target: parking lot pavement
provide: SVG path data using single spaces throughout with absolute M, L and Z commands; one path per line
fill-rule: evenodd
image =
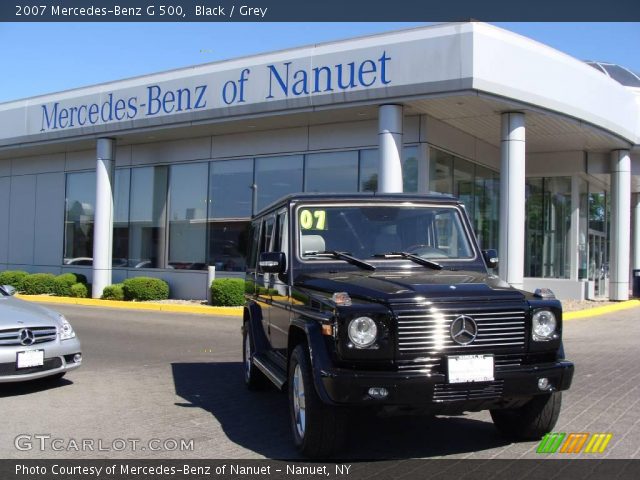
M 247 392 L 242 382 L 240 318 L 117 310 L 57 305 L 73 324 L 83 343 L 84 365 L 57 383 L 45 382 L 17 385 L 0 385 L 3 427 L 0 431 L 0 458 L 297 458 L 290 439 L 285 395 L 274 390 L 256 393 Z M 640 349 L 636 348 L 640 333 L 640 308 L 598 317 L 565 322 L 565 345 L 567 356 L 577 364 L 573 388 L 564 394 L 562 414 L 555 430 L 559 432 L 611 432 L 614 437 L 603 455 L 609 458 L 640 458 Z M 351 422 L 350 455 L 354 458 L 536 458 L 536 442 L 510 443 L 497 434 L 487 413 L 475 413 L 457 417 L 368 419 L 359 417 Z

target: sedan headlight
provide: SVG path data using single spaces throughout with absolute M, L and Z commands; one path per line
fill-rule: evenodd
M 556 331 L 557 323 L 556 318 L 552 311 L 548 310 L 538 310 L 533 314 L 532 321 L 532 337 L 534 341 L 548 341 L 553 339 Z
M 71 339 L 77 337 L 72 327 L 68 321 L 61 315 L 59 319 L 60 324 L 59 328 L 60 340 L 66 340 Z
M 368 317 L 359 317 L 354 319 L 349 323 L 348 330 L 348 334 L 349 338 L 356 348 L 365 348 L 371 346 L 376 341 L 377 335 L 377 327 L 375 321 Z

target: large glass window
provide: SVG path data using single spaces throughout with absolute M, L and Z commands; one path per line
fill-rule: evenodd
M 253 182 L 253 159 L 243 159 L 239 160 L 217 161 L 210 163 L 209 202 L 209 218 L 243 218 L 250 217 L 252 213 L 252 193 L 251 186 Z
M 473 221 L 475 231 L 481 248 L 486 249 L 498 249 L 499 243 L 499 198 L 500 184 L 498 174 L 483 166 L 475 165 L 475 180 L 474 209 L 470 210 Z
M 403 177 L 403 191 L 409 193 L 414 193 L 418 191 L 418 148 L 415 146 L 410 146 L 403 149 L 402 169 Z
M 257 197 L 258 210 L 260 210 L 284 196 L 291 193 L 301 192 L 303 185 L 303 155 L 288 155 L 290 156 L 270 157 L 262 157 L 256 159 L 256 166 L 255 177 L 258 190 Z
M 334 152 L 310 154 L 306 156 L 305 173 L 305 192 L 358 192 L 358 151 L 345 151 L 343 152 Z
M 377 191 L 378 183 L 379 150 L 376 149 L 360 150 L 359 179 L 359 191 L 364 192 L 373 192 Z M 402 169 L 403 177 L 403 191 L 409 193 L 413 193 L 418 191 L 418 162 L 417 158 L 418 150 L 417 146 L 410 146 L 403 149 Z
M 379 154 L 377 149 L 360 150 L 359 179 L 360 184 L 359 187 L 359 191 L 364 192 L 373 192 L 377 191 L 378 179 L 378 168 Z
M 207 263 L 216 267 L 216 271 L 244 271 L 246 266 L 245 259 L 247 247 L 249 221 L 214 221 L 209 221 L 209 231 L 208 254 Z
M 429 190 L 435 192 L 453 194 L 453 185 L 454 181 L 453 168 L 454 156 L 434 148 L 431 148 L 430 153 L 430 161 Z
M 65 237 L 63 258 L 65 264 L 86 265 L 92 265 L 93 249 L 94 219 L 95 191 L 96 179 L 95 172 L 84 172 L 80 173 L 68 173 L 66 179 Z
M 548 178 L 527 179 L 526 204 L 525 267 L 525 275 L 532 277 L 555 278 L 570 278 L 570 253 L 569 234 L 571 223 L 571 177 L 546 177 Z
M 441 193 L 448 193 L 456 196 L 464 203 L 475 230 L 480 246 L 484 249 L 498 249 L 499 193 L 499 175 L 490 169 L 432 147 L 430 151 L 430 175 L 429 190 Z
M 166 268 L 166 228 L 168 167 L 163 166 L 133 168 L 131 172 L 131 196 L 130 200 L 129 249 L 130 266 L 138 268 Z
M 114 207 L 113 230 L 113 244 L 112 251 L 114 267 L 128 267 L 129 232 L 129 204 L 130 182 L 130 169 L 116 169 L 114 180 Z
M 208 163 L 173 165 L 170 171 L 169 196 L 169 264 L 172 268 L 183 269 L 206 269 L 205 256 L 207 205 Z

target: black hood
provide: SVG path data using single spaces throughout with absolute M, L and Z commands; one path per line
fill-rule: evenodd
M 295 285 L 297 287 L 330 293 L 337 292 L 347 292 L 351 297 L 374 301 L 381 301 L 390 303 L 411 301 L 419 297 L 433 301 L 472 300 L 522 300 L 526 297 L 522 292 L 513 288 L 496 276 L 474 271 L 426 270 L 411 269 L 407 271 L 379 271 L 375 272 L 349 271 L 326 273 L 308 273 L 296 278 Z

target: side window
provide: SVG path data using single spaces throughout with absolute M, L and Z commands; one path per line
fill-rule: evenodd
M 263 221 L 262 230 L 260 237 L 260 244 L 259 253 L 271 251 L 272 240 L 273 234 L 273 228 L 275 220 L 275 216 L 271 216 Z
M 276 223 L 275 236 L 273 248 L 273 251 L 281 251 L 286 253 L 288 244 L 287 211 L 282 211 L 278 213 Z
M 277 216 L 276 229 L 276 237 L 274 240 L 274 246 L 273 251 L 279 251 L 284 253 L 287 260 L 287 266 L 289 262 L 288 259 L 288 218 L 287 211 L 285 210 L 279 212 Z

